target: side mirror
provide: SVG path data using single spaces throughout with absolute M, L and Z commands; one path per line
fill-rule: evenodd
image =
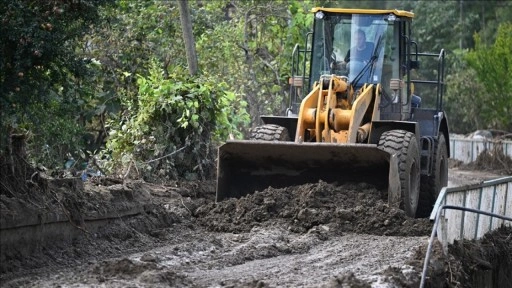
M 408 69 L 410 70 L 414 69 L 418 69 L 420 65 L 420 63 L 418 59 L 418 49 L 417 44 L 416 42 L 411 40 L 410 42 L 411 48 L 411 50 L 413 45 L 415 49 L 415 53 L 410 56 L 414 56 L 415 54 L 415 60 L 409 60 Z

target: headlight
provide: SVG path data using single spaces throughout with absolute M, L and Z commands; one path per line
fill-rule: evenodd
M 387 20 L 389 22 L 393 22 L 397 20 L 397 17 L 393 14 L 389 14 L 387 18 L 384 20 Z
M 315 16 L 316 19 L 320 19 L 320 20 L 324 18 L 325 16 L 325 14 L 321 11 L 320 11 L 316 13 Z

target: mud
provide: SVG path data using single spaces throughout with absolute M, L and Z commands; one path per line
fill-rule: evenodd
M 231 199 L 218 203 L 210 203 L 198 208 L 195 214 L 198 218 L 198 222 L 209 230 L 219 232 L 231 232 L 236 233 L 250 231 L 254 226 L 270 227 L 278 223 L 297 233 L 306 233 L 311 229 L 320 225 L 326 225 L 331 233 L 343 234 L 348 233 L 400 236 L 417 236 L 428 235 L 433 228 L 427 219 L 413 219 L 406 217 L 405 212 L 397 208 L 389 207 L 382 199 L 381 192 L 374 187 L 363 183 L 351 183 L 337 186 L 323 182 L 308 184 L 280 189 L 269 188 L 239 199 Z
M 119 183 L 100 181 L 88 181 L 76 192 L 64 185 L 57 185 L 43 193 L 54 196 L 43 205 L 34 199 L 20 202 L 4 195 L 0 199 L 2 220 L 24 212 L 23 207 L 31 207 L 30 213 L 43 210 L 66 211 L 65 215 L 76 215 L 64 222 L 79 231 L 78 236 L 41 243 L 32 240 L 30 253 L 22 253 L 27 248 L 14 246 L 8 251 L 1 250 L 0 287 L 257 287 L 418 287 L 426 248 L 432 225 L 427 219 L 409 219 L 403 211 L 390 207 L 382 199 L 378 190 L 368 184 L 354 183 L 338 186 L 322 182 L 278 189 L 269 188 L 243 198 L 214 203 L 215 187 L 213 182 L 192 182 L 155 185 L 139 181 Z M 453 274 L 438 245 L 430 264 L 429 287 L 459 287 L 463 273 Z M 114 217 L 91 233 L 88 229 L 87 218 L 92 212 L 101 213 L 113 208 L 140 211 L 129 217 Z M 469 262 L 454 252 L 452 261 Z M 460 272 L 470 269 L 459 265 Z M 12 231 L 2 230 L 3 237 Z M 511 252 L 508 247 L 500 252 Z
M 481 239 L 477 241 L 467 241 L 469 240 L 457 241 L 449 247 L 449 257 L 447 263 L 451 268 L 450 283 L 455 287 L 512 287 L 512 227 L 502 227 L 486 235 Z
M 500 175 L 512 175 L 512 159 L 504 153 L 503 149 L 503 145 L 495 145 L 492 149 L 488 149 L 483 151 L 478 156 L 476 160 L 470 163 L 464 164 L 460 162 L 455 161 L 451 161 L 452 167 L 457 167 L 469 171 L 485 171 Z

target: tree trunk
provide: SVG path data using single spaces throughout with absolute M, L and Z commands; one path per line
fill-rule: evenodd
M 19 191 L 24 191 L 26 187 L 26 180 L 30 179 L 31 175 L 34 171 L 34 168 L 27 162 L 26 141 L 27 136 L 24 134 L 10 134 L 5 151 L 0 151 L 0 195 L 6 195 L 17 196 Z
M 187 59 L 189 70 L 190 75 L 193 76 L 197 74 L 198 68 L 198 63 L 196 51 L 194 38 L 192 30 L 192 24 L 190 18 L 190 13 L 188 8 L 188 4 L 187 0 L 178 0 L 182 30 L 184 39 Z

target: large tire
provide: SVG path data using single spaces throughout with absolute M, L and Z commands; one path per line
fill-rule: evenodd
M 414 133 L 403 130 L 391 130 L 383 133 L 380 138 L 379 146 L 390 153 L 396 155 L 398 164 L 398 168 L 401 187 L 401 197 L 400 208 L 404 210 L 406 214 L 411 217 L 415 217 L 418 203 L 420 184 L 420 155 L 417 141 Z
M 422 175 L 421 179 L 420 194 L 417 212 L 417 217 L 428 217 L 432 211 L 434 205 L 440 192 L 440 190 L 448 184 L 448 155 L 446 141 L 444 136 L 441 132 L 435 143 L 433 169 L 431 176 L 426 175 Z
M 289 131 L 284 127 L 278 125 L 272 124 L 266 124 L 261 126 L 256 127 L 251 130 L 250 140 L 271 141 L 290 141 Z

